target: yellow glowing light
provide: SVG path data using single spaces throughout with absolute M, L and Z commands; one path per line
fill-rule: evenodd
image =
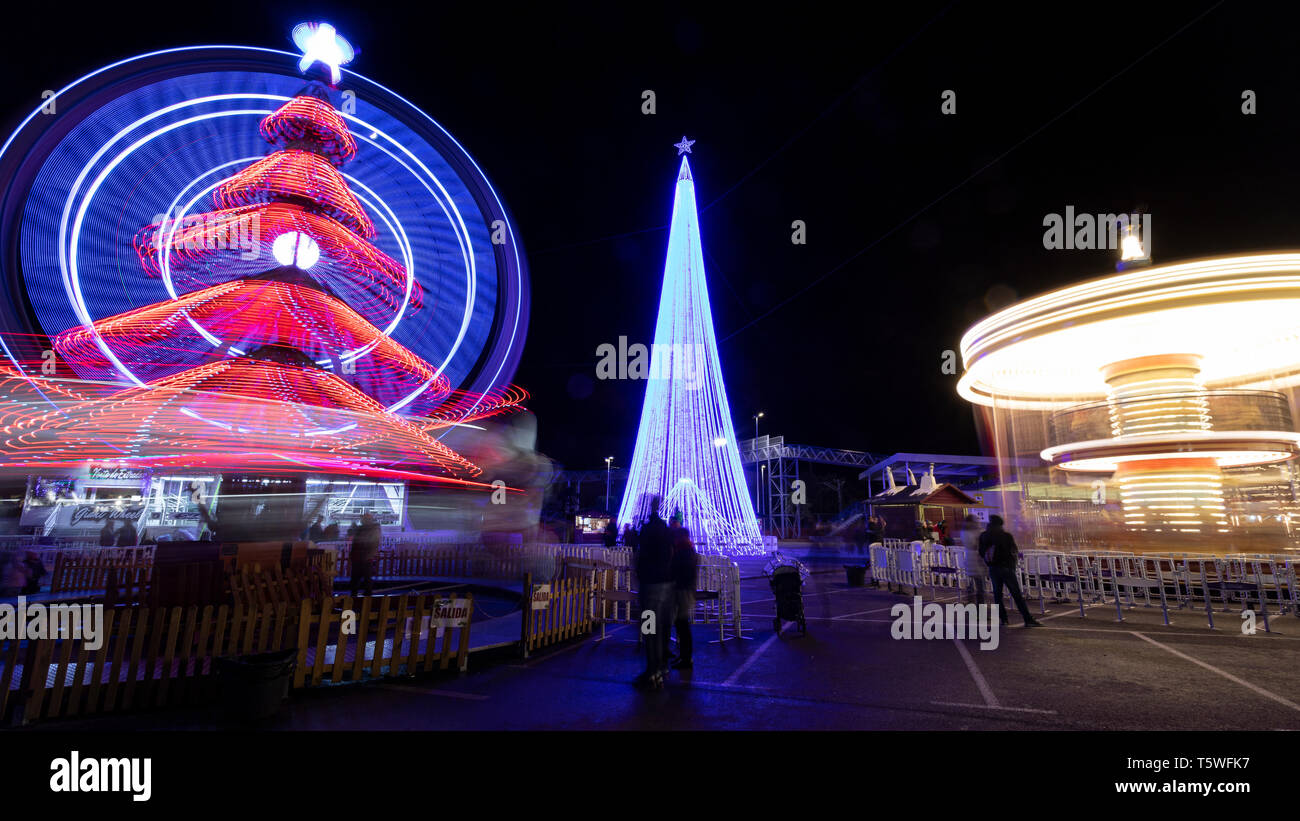
M 1201 355 L 1200 374 L 1206 386 L 1271 383 L 1272 388 L 1300 384 L 1300 254 L 1273 254 L 1207 260 L 1143 269 L 1072 286 L 1012 306 L 976 324 L 964 336 L 960 345 L 966 369 L 957 389 L 969 402 L 1000 407 L 1051 409 L 1107 396 L 1100 368 L 1114 361 L 1175 351 Z
M 1193 455 L 1206 458 L 1214 458 L 1221 468 L 1271 464 L 1290 459 L 1296 454 L 1292 451 L 1270 450 L 1197 450 Z M 1076 459 L 1060 463 L 1055 466 L 1068 470 L 1084 472 L 1112 472 L 1123 462 L 1149 460 L 1152 456 L 1137 454 L 1119 454 L 1092 458 Z M 1039 456 L 1046 461 L 1053 463 L 1058 455 L 1090 448 L 1094 449 L 1113 446 L 1119 441 L 1130 441 L 1110 439 L 1075 443 L 1044 449 Z M 1232 432 L 1230 438 L 1234 440 L 1295 443 L 1300 448 L 1300 434 L 1293 432 Z M 1156 444 L 1134 436 L 1132 441 L 1138 444 Z M 1166 440 L 1178 445 L 1177 440 Z
M 1132 225 L 1129 225 L 1124 236 L 1121 241 L 1121 260 L 1126 262 L 1130 261 L 1146 259 L 1147 256 L 1142 243 L 1134 232 Z

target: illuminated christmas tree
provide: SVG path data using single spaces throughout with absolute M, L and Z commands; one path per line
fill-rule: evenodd
M 737 554 L 762 552 L 762 536 L 746 487 L 720 365 L 707 288 L 693 179 L 687 157 L 683 156 L 677 181 L 661 297 L 644 402 L 633 460 L 618 517 L 620 529 L 625 523 L 639 524 L 647 517 L 650 497 L 659 495 L 664 517 L 680 510 L 698 545 L 710 551 Z M 692 142 L 684 138 L 677 146 L 679 155 L 689 154 Z

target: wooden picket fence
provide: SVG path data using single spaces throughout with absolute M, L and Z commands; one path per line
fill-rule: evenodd
M 147 585 L 151 577 L 154 560 L 154 547 L 110 548 L 62 551 L 57 555 L 50 584 L 52 593 L 103 592 L 108 585 L 110 576 L 114 576 L 119 584 Z
M 461 545 L 439 544 L 424 546 L 408 546 L 398 545 L 381 547 L 374 560 L 373 575 L 377 578 L 479 578 L 516 579 L 535 565 L 527 555 L 506 549 L 493 549 L 480 545 Z M 347 543 L 333 543 L 337 579 L 350 578 L 352 571 L 351 546 Z
M 525 657 L 535 649 L 591 633 L 594 621 L 592 608 L 593 588 L 589 578 L 553 578 L 550 582 L 550 597 L 545 609 L 532 609 L 533 577 L 527 573 L 524 578 L 524 592 L 521 645 Z
M 282 649 L 296 613 L 285 604 L 258 610 L 220 606 L 160 608 L 134 607 L 105 608 L 101 646 L 92 650 L 80 639 L 49 639 L 26 642 L 16 692 L 25 698 L 22 722 L 171 705 L 201 703 L 214 694 L 213 658 Z M 12 640 L 5 656 L 4 680 L 16 673 L 19 640 Z
M 473 600 L 470 594 L 460 597 L 421 594 L 392 597 L 360 597 L 356 608 L 351 597 L 321 599 L 318 606 L 309 600 L 302 603 L 298 624 L 298 657 L 294 681 L 294 688 L 430 672 L 435 668 L 447 671 L 454 657 L 458 671 L 467 670 Z M 463 622 L 463 626 L 439 626 L 437 620 L 450 618 L 449 607 Z M 350 634 L 344 616 L 350 611 L 353 615 Z
M 0 721 L 7 721 L 16 700 L 22 702 L 22 723 L 171 705 L 205 703 L 216 698 L 215 659 L 298 647 L 297 668 L 293 681 L 294 688 L 380 677 L 415 674 L 448 669 L 454 657 L 458 671 L 467 669 L 472 598 L 424 595 L 305 600 L 298 606 L 283 601 L 258 607 L 228 606 L 153 608 L 131 606 L 104 608 L 101 646 L 91 649 L 81 639 L 0 640 Z M 355 632 L 340 634 L 343 612 L 355 608 Z M 463 626 L 439 628 L 435 620 L 463 615 Z M 456 613 L 448 613 L 447 601 L 453 602 Z
M 305 600 L 319 601 L 322 597 L 332 593 L 333 578 L 321 570 L 306 568 L 301 570 L 283 569 L 276 563 L 265 569 L 255 566 L 245 566 L 229 574 L 228 579 L 233 605 L 257 608 L 282 602 L 296 607 Z
M 695 608 L 692 614 L 692 623 L 717 626 L 719 642 L 734 638 L 744 638 L 740 598 L 740 578 L 738 565 L 730 557 L 702 554 L 698 558 Z M 589 574 L 594 586 L 593 616 L 603 635 L 608 623 L 633 623 L 639 621 L 635 573 L 629 566 L 602 564 L 593 566 Z
M 570 559 L 587 560 L 630 570 L 631 551 L 623 548 L 606 548 L 588 545 L 512 544 L 493 545 L 428 542 L 401 533 L 386 537 L 375 559 L 374 576 L 378 578 L 472 578 L 518 579 L 525 572 L 544 577 L 559 572 L 564 561 Z M 52 558 L 51 593 L 101 593 L 113 585 L 125 591 L 147 589 L 152 580 L 155 554 L 154 546 L 58 550 Z M 352 571 L 350 541 L 320 543 L 325 550 L 310 560 L 310 564 L 321 569 L 335 579 L 348 579 Z M 122 601 L 131 601 L 129 594 Z

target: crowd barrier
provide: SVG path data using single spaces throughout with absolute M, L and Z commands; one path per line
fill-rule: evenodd
M 727 640 L 727 627 L 731 628 L 733 638 L 743 638 L 740 590 L 740 573 L 738 565 L 729 557 L 707 554 L 698 556 L 695 606 L 691 620 L 693 624 L 716 625 L 720 642 Z M 640 616 L 635 572 L 630 565 L 630 551 L 626 551 L 628 564 L 596 566 L 591 571 L 594 579 L 593 618 L 601 627 L 602 638 L 608 624 L 639 623 Z
M 198 703 L 213 696 L 213 662 L 218 657 L 297 647 L 295 688 L 397 675 L 399 670 L 465 669 L 469 644 L 469 617 L 461 624 L 442 611 L 472 604 L 472 599 L 420 594 L 348 598 L 331 598 L 331 581 L 350 577 L 349 544 L 332 543 L 333 566 L 295 569 L 244 567 L 225 576 L 232 604 L 180 607 L 148 607 L 145 596 L 154 560 L 153 548 L 99 548 L 59 552 L 53 588 L 59 593 L 107 593 L 103 645 L 93 651 L 77 639 L 0 642 L 0 721 L 17 696 L 24 706 L 23 722 L 179 703 Z M 525 580 L 519 637 L 523 654 L 592 632 L 596 624 L 639 621 L 631 549 L 580 545 L 461 545 L 393 539 L 379 550 L 377 576 Z M 739 569 L 728 557 L 701 555 L 694 622 L 717 625 L 719 641 L 726 640 L 728 625 L 736 637 L 742 636 Z M 549 595 L 533 608 L 533 579 L 548 579 Z M 342 613 L 354 609 L 355 633 L 341 633 Z
M 335 599 L 329 596 L 293 604 L 282 601 L 260 607 L 222 606 L 154 608 L 127 606 L 105 608 L 99 646 L 92 650 L 82 638 L 0 639 L 0 720 L 9 720 L 11 707 L 22 705 L 18 723 L 172 705 L 205 703 L 216 698 L 216 659 L 297 647 L 297 664 L 292 683 L 294 689 L 336 682 L 445 670 L 454 662 L 459 670 L 466 670 L 473 597 L 453 598 L 425 594 Z M 354 611 L 348 632 L 339 630 L 344 612 Z
M 103 592 L 106 588 L 111 575 L 125 583 L 128 579 L 146 585 L 150 578 L 154 561 L 154 546 L 139 547 L 103 548 L 99 547 L 71 550 L 60 550 L 56 552 L 50 584 L 51 593 Z
M 594 590 L 589 579 L 580 577 L 572 578 L 553 578 L 548 582 L 535 584 L 531 574 L 525 574 L 524 589 L 526 593 L 523 607 L 521 646 L 525 658 L 536 649 L 590 633 L 593 625 L 593 610 Z
M 1020 553 L 1017 568 L 1018 580 L 1027 598 L 1037 599 L 1040 613 L 1045 613 L 1048 600 L 1076 605 L 1082 618 L 1089 606 L 1113 605 L 1117 620 L 1123 621 L 1126 608 L 1160 608 L 1165 625 L 1170 623 L 1170 610 L 1203 611 L 1209 627 L 1213 628 L 1215 609 L 1238 616 L 1248 609 L 1254 611 L 1267 633 L 1272 615 L 1300 615 L 1300 556 L 1281 554 L 1212 554 L 1174 553 L 1162 555 L 1109 550 L 1091 551 L 1059 551 L 1027 550 Z M 898 543 L 870 544 L 869 559 L 874 584 L 884 583 L 888 590 L 910 588 L 914 594 L 928 588 L 933 598 L 940 589 L 966 590 L 973 575 L 986 575 L 987 567 L 973 551 L 926 542 Z
M 294 677 L 294 688 L 430 672 L 435 668 L 446 671 L 454 660 L 457 670 L 467 670 L 473 603 L 472 593 L 459 598 L 430 594 L 408 595 L 394 596 L 323 598 L 318 602 L 302 600 L 297 627 L 298 656 Z

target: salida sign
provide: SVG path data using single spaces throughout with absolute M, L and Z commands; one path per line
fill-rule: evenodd
M 535 611 L 548 609 L 551 598 L 551 585 L 548 583 L 533 586 L 531 604 L 531 609 Z
M 455 599 L 442 599 L 434 601 L 434 611 L 431 619 L 433 626 L 441 628 L 460 628 L 468 625 L 470 614 L 470 603 L 468 599 L 462 598 Z

